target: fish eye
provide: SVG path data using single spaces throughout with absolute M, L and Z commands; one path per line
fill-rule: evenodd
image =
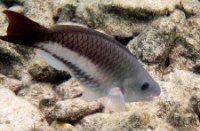
M 149 87 L 149 83 L 145 82 L 141 87 L 141 90 L 144 91 L 148 89 Z

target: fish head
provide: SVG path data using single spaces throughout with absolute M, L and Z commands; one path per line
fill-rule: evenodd
M 143 69 L 142 71 L 137 72 L 137 75 L 133 75 L 133 76 L 126 79 L 124 81 L 123 85 L 124 89 L 124 93 L 126 101 L 131 102 L 146 101 L 150 101 L 155 97 L 160 95 L 161 91 L 160 87 L 156 81 L 149 75 L 147 71 Z

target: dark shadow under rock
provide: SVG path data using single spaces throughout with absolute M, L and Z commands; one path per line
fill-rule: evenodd
M 199 123 L 200 121 L 200 96 L 197 92 L 197 94 L 192 96 L 190 99 L 190 106 L 191 106 L 198 117 L 199 119 Z
M 194 115 L 194 112 L 192 108 L 185 105 L 178 104 L 176 105 L 175 105 L 169 113 L 168 118 L 167 116 L 167 120 L 171 126 L 172 125 L 175 129 L 182 130 L 195 130 L 196 126 L 197 128 L 199 123 L 197 116 Z
M 31 58 L 34 53 L 32 48 L 28 48 L 23 46 L 16 46 L 9 43 L 9 44 L 5 42 L 1 41 L 0 42 L 0 73 L 2 73 L 2 74 L 16 78 L 20 78 L 21 74 L 26 68 L 26 67 L 29 62 Z
M 197 65 L 193 67 L 192 70 L 193 72 L 200 75 L 200 65 Z
M 122 45 L 126 46 L 129 42 L 129 41 L 133 39 L 133 37 L 123 37 L 115 36 L 115 39 L 121 43 Z M 136 33 L 135 35 L 137 35 Z

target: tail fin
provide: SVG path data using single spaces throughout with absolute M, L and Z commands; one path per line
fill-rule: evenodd
M 26 45 L 33 43 L 38 37 L 41 33 L 48 31 L 48 29 L 35 22 L 20 14 L 12 11 L 6 10 L 2 13 L 5 13 L 8 18 L 9 22 L 9 24 L 7 30 L 7 35 L 5 36 L 0 36 L 0 39 L 6 41 L 18 44 Z M 32 45 L 28 45 L 30 46 Z

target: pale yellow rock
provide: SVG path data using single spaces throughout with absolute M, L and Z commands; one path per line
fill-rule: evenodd
M 51 124 L 51 128 L 52 126 L 55 130 L 62 131 L 78 131 L 74 126 L 70 124 L 65 122 L 55 121 Z

